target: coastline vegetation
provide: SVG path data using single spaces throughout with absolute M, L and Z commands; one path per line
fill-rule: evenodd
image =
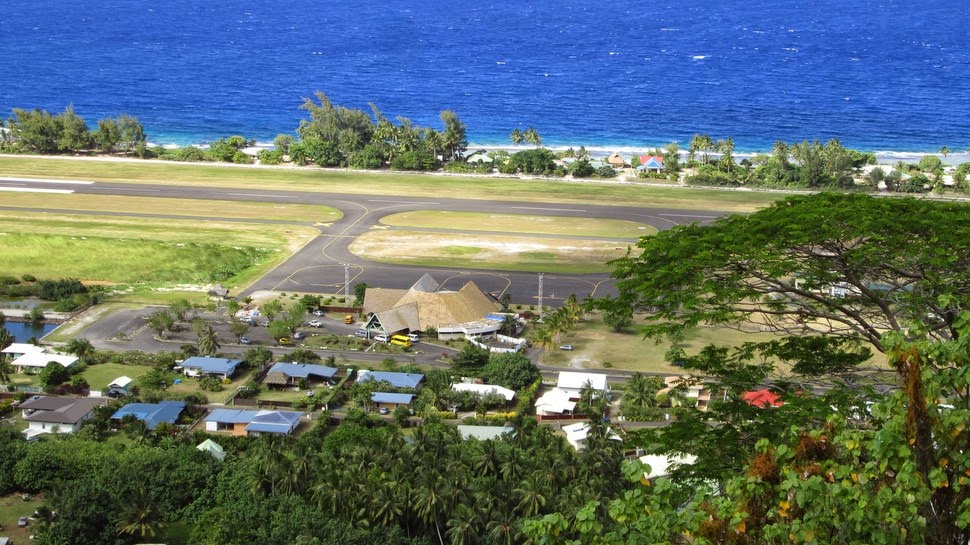
M 371 112 L 334 105 L 324 93 L 317 91 L 315 99 L 305 98 L 301 107 L 308 115 L 291 134 L 279 134 L 270 149 L 255 149 L 255 142 L 239 134 L 215 140 L 205 149 L 191 146 L 175 149 L 149 146 L 144 131 L 136 117 L 127 115 L 99 120 L 93 132 L 71 106 L 54 116 L 45 110 L 15 109 L 0 131 L 0 153 L 73 154 L 99 153 L 188 162 L 212 161 L 245 164 L 314 166 L 326 168 L 492 174 L 585 178 L 614 178 L 623 173 L 626 177 L 680 181 L 690 185 L 711 187 L 870 191 L 913 193 L 954 191 L 969 192 L 970 162 L 949 168 L 935 155 L 926 155 L 917 165 L 898 162 L 890 168 L 877 166 L 874 154 L 845 148 L 838 140 L 789 142 L 777 141 L 770 153 L 760 153 L 737 162 L 733 138 L 716 139 L 706 134 L 694 134 L 686 152 L 675 143 L 648 151 L 650 155 L 625 158 L 592 157 L 584 147 L 557 152 L 542 147 L 542 139 L 535 127 L 510 132 L 512 144 L 530 143 L 535 147 L 511 153 L 504 150 L 478 150 L 468 155 L 467 127 L 453 110 L 441 111 L 442 128 L 419 127 L 402 115 L 391 121 L 372 103 Z M 644 158 L 659 158 L 656 165 L 640 164 Z M 944 145 L 939 152 L 945 159 L 951 150 Z

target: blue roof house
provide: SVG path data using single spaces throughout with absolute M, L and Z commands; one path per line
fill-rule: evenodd
M 292 411 L 262 410 L 241 410 L 225 408 L 220 408 L 212 411 L 205 419 L 205 429 L 209 432 L 228 432 L 233 435 L 257 435 L 265 433 L 288 435 L 292 433 L 300 423 L 303 413 Z
M 361 370 L 358 375 L 357 382 L 362 383 L 371 380 L 379 382 L 384 381 L 388 382 L 393 388 L 403 388 L 418 389 L 420 384 L 424 377 L 424 374 L 418 374 L 394 372 L 389 372 Z
M 222 378 L 229 378 L 234 374 L 238 366 L 242 363 L 241 360 L 236 360 L 223 358 L 205 357 L 196 357 L 187 358 L 181 365 L 185 375 L 194 377 L 201 376 L 216 376 Z
M 415 395 L 413 394 L 376 392 L 371 393 L 371 401 L 377 409 L 387 408 L 390 412 L 400 406 L 409 407 Z
M 175 424 L 186 406 L 186 402 L 176 401 L 163 401 L 157 404 L 143 403 L 135 403 L 127 404 L 111 416 L 111 419 L 120 421 L 127 416 L 133 416 L 139 420 L 143 421 L 149 429 L 154 430 L 160 423 L 165 422 L 171 424 Z

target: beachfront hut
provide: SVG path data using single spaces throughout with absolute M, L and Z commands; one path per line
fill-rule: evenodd
M 620 156 L 618 152 L 614 152 L 607 160 L 608 163 L 615 168 L 623 168 L 625 164 L 624 159 Z

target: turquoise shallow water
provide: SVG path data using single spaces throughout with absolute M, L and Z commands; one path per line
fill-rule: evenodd
M 0 112 L 5 118 L 15 106 L 60 111 L 69 103 L 93 125 L 98 118 L 128 113 L 139 117 L 153 143 L 199 143 L 236 133 L 267 142 L 277 134 L 292 132 L 302 117 L 301 98 L 322 89 L 338 104 L 366 109 L 372 101 L 390 117 L 406 115 L 420 125 L 438 127 L 440 109 L 457 110 L 476 144 L 507 144 L 510 130 L 535 125 L 547 144 L 640 148 L 676 140 L 685 144 L 695 132 L 734 138 L 739 150 L 768 149 L 773 141 L 839 137 L 846 145 L 867 150 L 937 151 L 943 145 L 964 151 L 970 140 L 970 47 L 965 22 L 970 19 L 970 3 L 928 0 L 917 6 L 897 0 L 786 2 L 715 0 L 652 3 L 647 7 L 617 0 L 564 0 L 559 2 L 388 0 L 380 3 L 316 2 L 171 1 L 113 0 L 78 2 L 58 0 L 4 0 L 0 8 Z

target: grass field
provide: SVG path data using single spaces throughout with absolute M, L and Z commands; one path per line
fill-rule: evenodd
M 561 344 L 572 344 L 574 351 L 547 350 L 541 359 L 543 364 L 567 368 L 598 369 L 605 368 L 604 363 L 608 362 L 611 368 L 623 370 L 677 374 L 682 372 L 681 368 L 668 364 L 663 357 L 671 345 L 666 340 L 657 345 L 653 340 L 645 340 L 638 332 L 616 333 L 596 317 L 581 323 L 562 337 Z M 720 346 L 739 346 L 746 342 L 762 342 L 780 338 L 770 333 L 754 332 L 744 332 L 728 328 L 699 327 L 687 332 L 682 345 L 687 354 L 696 354 L 705 346 L 712 344 Z M 885 357 L 877 353 L 871 362 L 875 365 L 885 365 Z
M 142 183 L 226 187 L 252 187 L 307 191 L 377 195 L 434 195 L 441 198 L 453 198 L 602 204 L 738 212 L 750 212 L 783 198 L 783 194 L 675 188 L 649 183 L 620 184 L 585 181 L 519 179 L 491 176 L 485 177 L 325 170 L 314 168 L 239 167 L 230 165 L 173 163 L 161 161 L 121 161 L 90 159 L 0 156 L 0 175 L 6 176 Z
M 349 248 L 356 255 L 379 262 L 425 266 L 438 266 L 477 269 L 560 273 L 575 274 L 606 272 L 610 270 L 606 262 L 624 255 L 629 243 L 515 236 L 427 233 L 395 230 L 368 233 L 358 238 Z
M 149 222 L 139 218 L 89 215 L 60 215 L 30 212 L 17 213 L 0 212 L 0 242 L 4 250 L 0 255 L 0 269 L 7 275 L 18 276 L 29 274 L 44 278 L 54 276 L 115 283 L 143 283 L 190 284 L 207 283 L 217 279 L 230 284 L 244 284 L 277 264 L 308 241 L 317 233 L 311 227 L 179 220 Z
M 635 238 L 656 233 L 655 227 L 624 220 L 543 216 L 516 214 L 496 214 L 443 211 L 415 211 L 389 215 L 382 218 L 381 223 L 392 226 L 401 227 L 443 229 L 549 235 L 610 238 L 614 239 Z

